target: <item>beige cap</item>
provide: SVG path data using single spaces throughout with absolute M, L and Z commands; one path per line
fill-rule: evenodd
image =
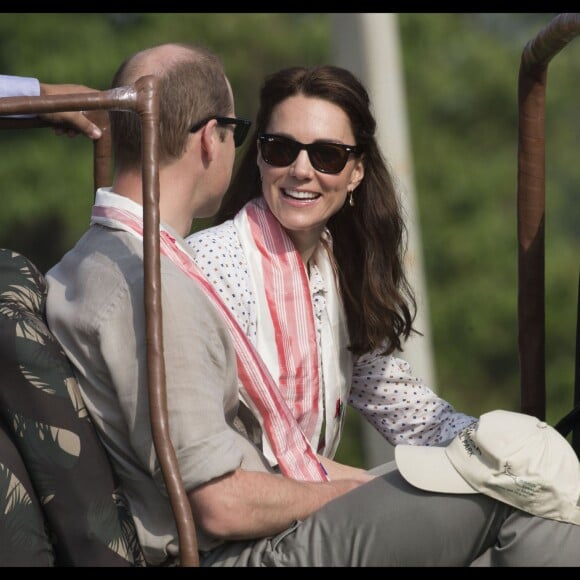
M 436 447 L 401 445 L 395 446 L 395 458 L 399 471 L 407 481 L 416 487 L 429 491 L 448 493 L 482 493 L 536 516 L 580 525 L 580 463 L 574 449 L 561 434 L 545 422 L 526 414 L 502 410 L 482 414 L 478 421 L 465 428 L 445 447 Z

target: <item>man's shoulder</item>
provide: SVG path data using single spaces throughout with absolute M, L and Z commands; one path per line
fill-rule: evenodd
M 47 277 L 54 277 L 58 272 L 69 271 L 76 275 L 96 273 L 106 279 L 123 277 L 129 279 L 134 278 L 143 279 L 143 249 L 142 242 L 125 232 L 98 228 L 89 229 L 63 257 L 60 261 L 47 272 Z

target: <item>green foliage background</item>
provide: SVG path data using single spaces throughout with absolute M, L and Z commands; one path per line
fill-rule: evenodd
M 517 176 L 517 81 L 522 49 L 555 14 L 429 13 L 400 13 L 399 22 L 418 207 L 425 264 L 438 392 L 462 411 L 475 415 L 497 407 L 518 410 L 516 180 Z M 119 63 L 138 49 L 169 41 L 201 42 L 221 54 L 235 91 L 237 114 L 254 118 L 258 90 L 264 75 L 287 64 L 332 62 L 332 27 L 328 13 L 8 13 L 0 15 L 0 70 L 6 74 L 34 76 L 51 83 L 78 83 L 106 90 Z M 546 258 L 548 419 L 555 423 L 572 404 L 579 267 L 578 256 L 580 215 L 576 201 L 580 174 L 578 159 L 580 48 L 572 43 L 550 64 L 546 108 Z M 0 173 L 4 190 L 0 218 L 0 246 L 20 250 L 47 270 L 86 228 L 92 199 L 92 144 L 81 138 L 55 138 L 50 131 L 0 131 Z M 359 464 L 364 464 L 358 423 L 349 413 L 349 427 L 338 457 Z

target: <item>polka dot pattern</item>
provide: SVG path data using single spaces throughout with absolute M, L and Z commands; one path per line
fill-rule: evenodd
M 187 242 L 193 252 L 196 262 L 208 279 L 218 291 L 221 297 L 229 308 L 248 337 L 255 345 L 257 332 L 256 327 L 257 320 L 255 295 L 251 287 L 251 281 L 245 256 L 232 221 L 228 221 L 221 225 L 200 231 L 187 238 Z
M 475 418 L 458 412 L 447 402 L 439 397 L 418 378 L 412 375 L 409 363 L 397 357 L 381 355 L 378 350 L 372 353 L 361 356 L 355 362 L 351 390 L 348 401 L 351 406 L 356 409 L 393 445 L 401 444 L 436 445 L 452 438 L 467 425 L 473 422 Z
M 348 403 L 359 412 L 393 445 L 402 444 L 437 445 L 452 438 L 475 418 L 458 412 L 447 402 L 439 397 L 418 378 L 413 376 L 408 362 L 396 357 L 382 355 L 378 350 L 355 358 L 351 388 Z M 255 345 L 257 318 L 256 302 L 245 256 L 232 221 L 228 221 L 218 226 L 199 231 L 186 240 L 191 247 L 198 265 L 218 291 L 249 338 Z M 315 264 L 310 269 L 310 284 L 313 300 L 316 327 L 319 345 L 326 298 L 325 282 Z

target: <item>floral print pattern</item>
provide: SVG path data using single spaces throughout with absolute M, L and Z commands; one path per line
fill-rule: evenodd
M 84 406 L 72 368 L 62 349 L 47 327 L 44 312 L 47 287 L 44 277 L 27 258 L 10 250 L 0 248 L 0 547 L 0 566 L 145 566 L 133 521 L 107 456 Z

